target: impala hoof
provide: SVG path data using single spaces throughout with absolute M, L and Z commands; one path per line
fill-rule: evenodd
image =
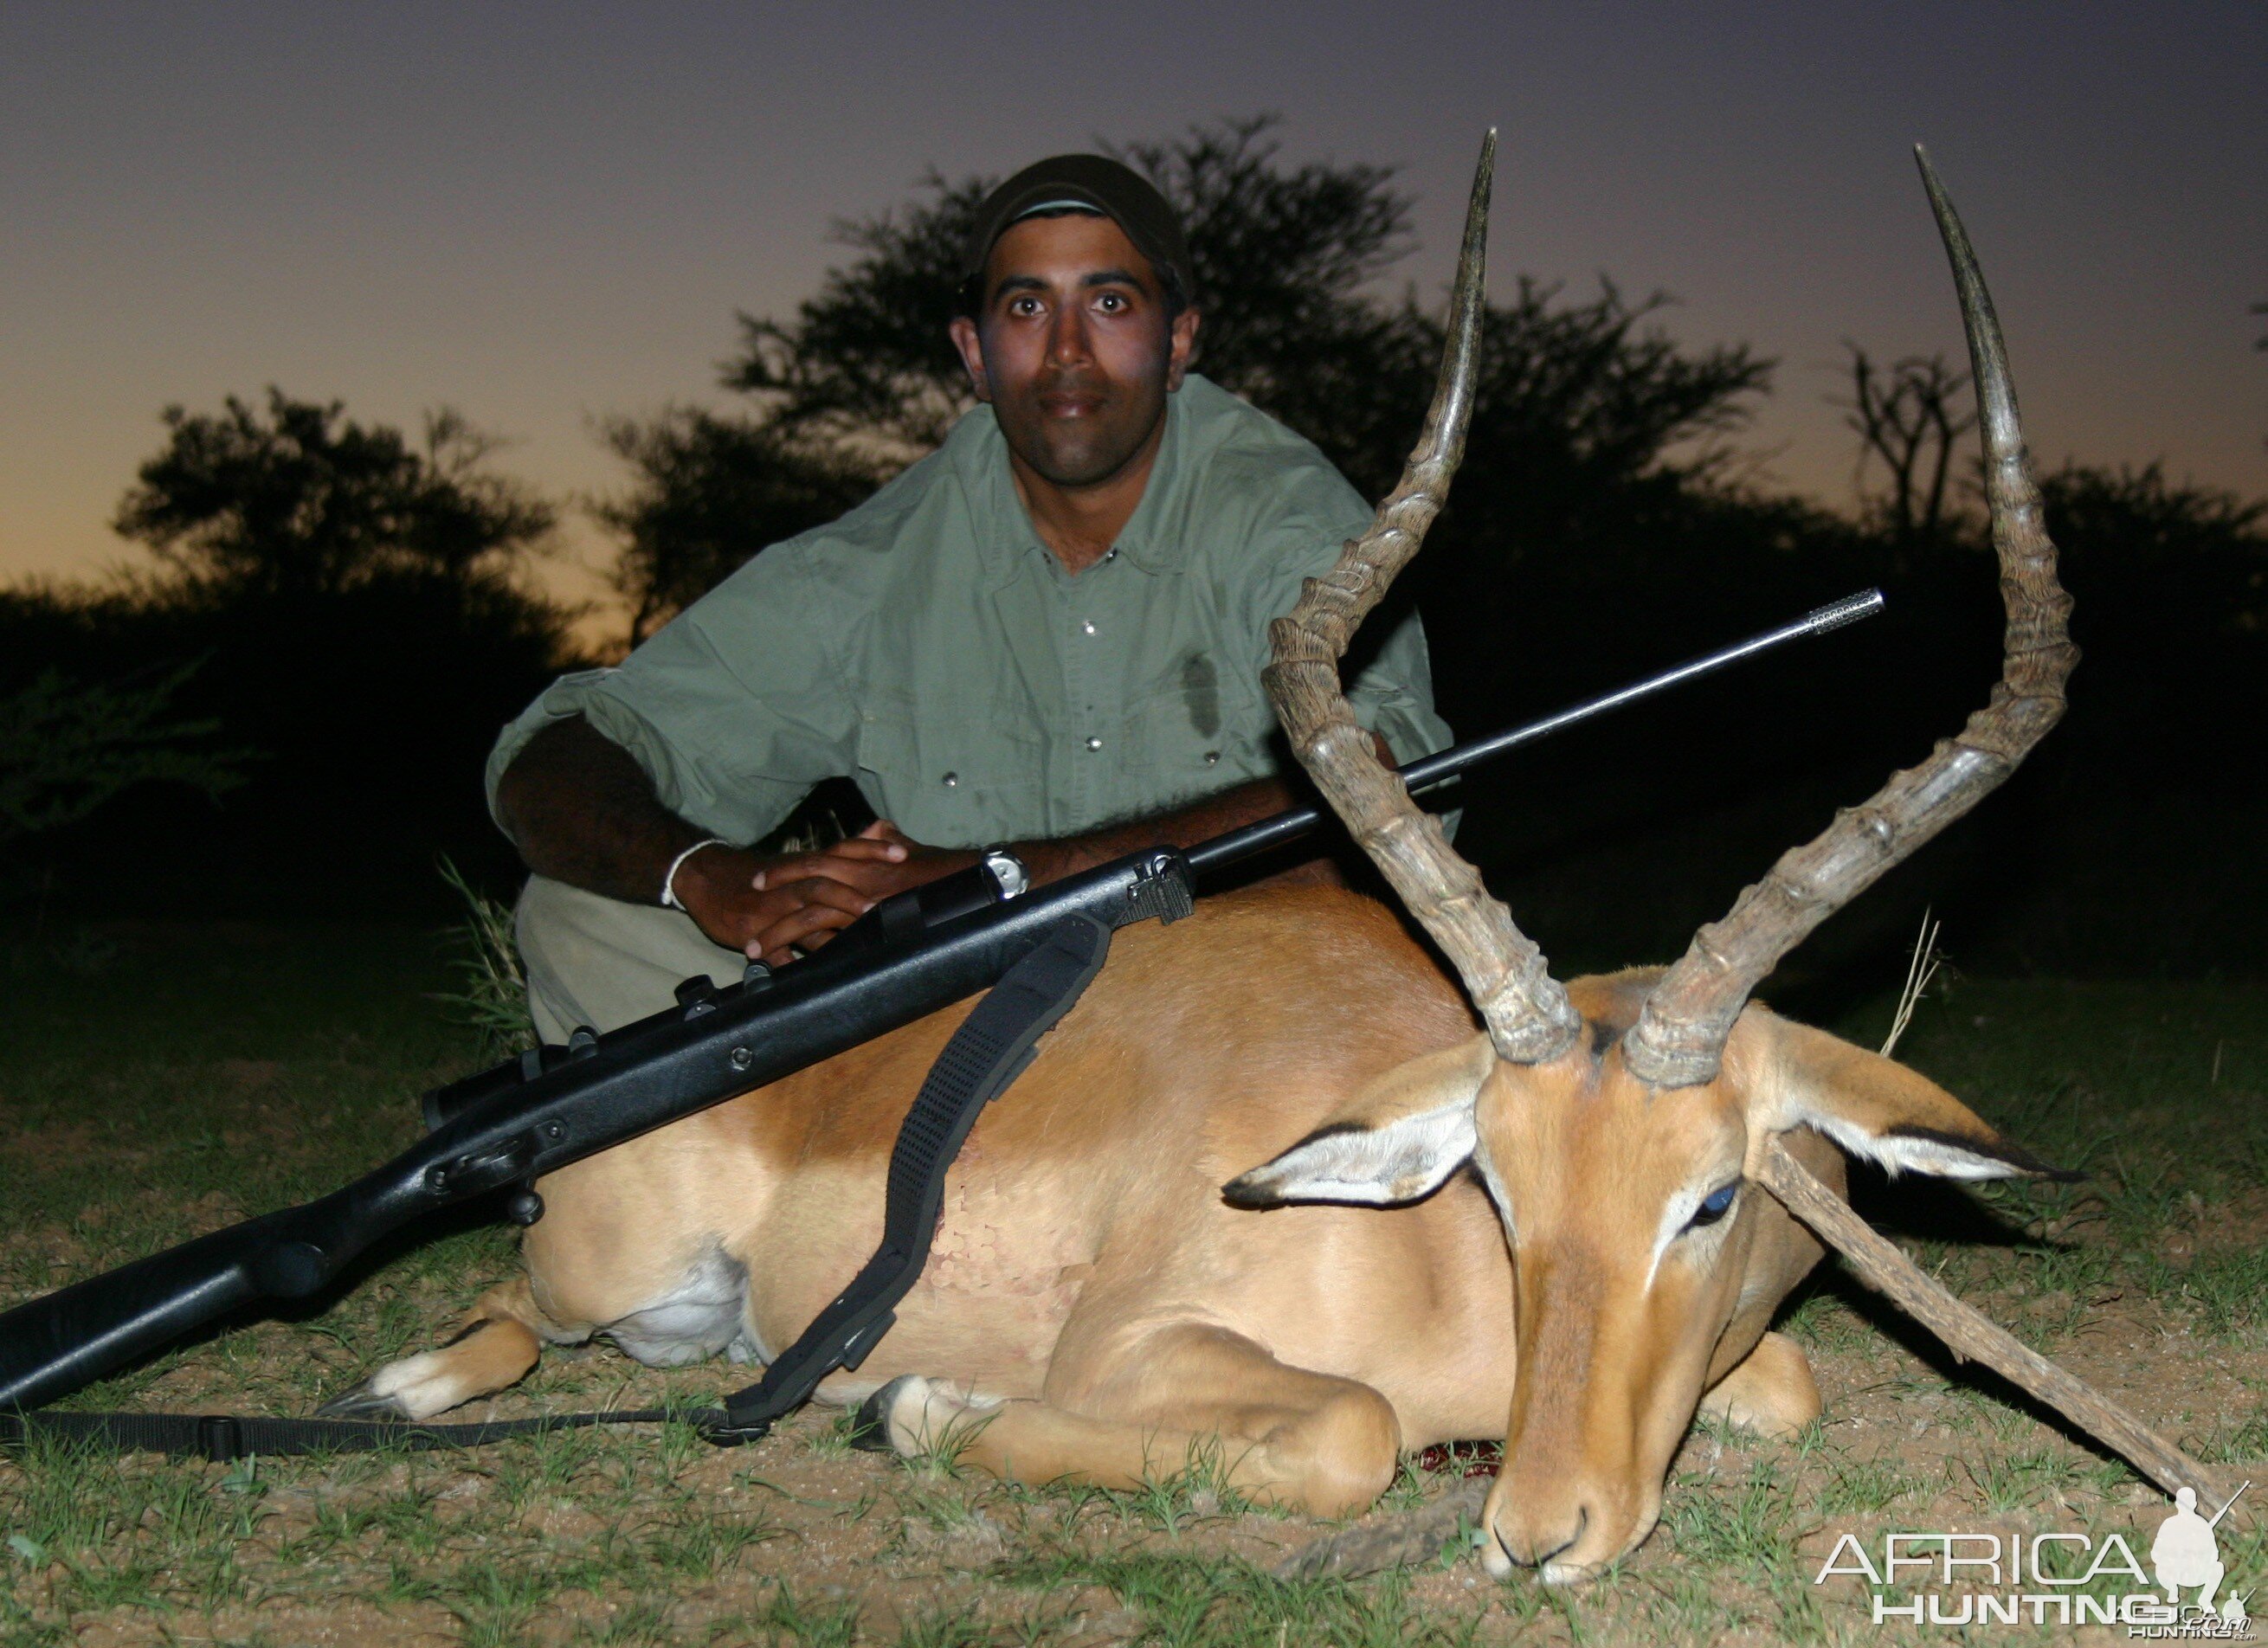
M 861 1405 L 855 1424 L 859 1433 L 872 1433 L 876 1452 L 883 1446 L 902 1458 L 936 1456 L 950 1461 L 988 1424 L 1002 1407 L 1001 1398 L 983 1396 L 964 1386 L 909 1373 L 888 1381 Z
M 364 1421 L 409 1421 L 415 1417 L 394 1396 L 378 1393 L 371 1380 L 366 1380 L 316 1408 L 315 1416 L 320 1418 Z
M 500 1339 L 497 1333 L 479 1331 L 494 1325 L 481 1322 L 442 1348 L 390 1363 L 374 1371 L 364 1382 L 318 1410 L 325 1416 L 403 1420 L 423 1423 L 475 1397 L 502 1387 L 526 1372 L 526 1362 L 509 1369 L 507 1377 L 497 1377 L 497 1368 L 484 1365 L 472 1349 Z
M 849 1434 L 850 1446 L 858 1450 L 876 1453 L 893 1453 L 896 1451 L 889 1437 L 888 1416 L 893 1402 L 909 1383 L 919 1379 L 919 1376 L 909 1374 L 898 1377 L 875 1390 L 857 1409 Z

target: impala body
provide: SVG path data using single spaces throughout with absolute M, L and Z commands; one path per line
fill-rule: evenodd
M 1373 526 L 1275 628 L 1268 688 L 1300 759 L 1433 944 L 1430 949 L 1385 907 L 1340 889 L 1257 891 L 1205 902 L 1189 922 L 1122 932 L 1108 965 L 1016 1085 L 982 1116 L 954 1169 L 932 1258 L 863 1368 L 822 1385 L 822 1398 L 865 1402 L 873 1428 L 901 1452 L 953 1446 L 968 1465 L 1031 1483 L 1068 1477 L 1125 1487 L 1211 1455 L 1244 1492 L 1328 1515 L 1359 1510 L 1387 1487 L 1402 1448 L 1500 1435 L 1506 1463 L 1484 1510 L 1486 1563 L 1579 1579 L 1642 1541 L 1656 1523 L 1668 1464 L 1698 1408 L 1777 1435 L 1815 1418 L 1820 1399 L 1800 1350 L 1767 1326 L 1822 1250 L 1755 1181 L 1775 1143 L 1839 1190 L 1844 1150 L 1902 1170 L 1975 1179 L 2048 1171 L 1923 1077 L 1753 1003 L 1753 987 L 1817 923 L 1982 797 L 2055 721 L 2073 652 L 1989 306 L 1964 239 L 1925 166 L 1970 331 L 2010 633 L 2003 684 L 1960 735 L 1785 857 L 1672 967 L 1560 982 L 1358 728 L 1337 684 L 1337 658 L 1440 508 L 1469 415 L 1491 151 L 1483 154 L 1440 386 L 1416 452 Z M 842 1289 L 879 1238 L 887 1160 L 899 1122 L 963 1007 L 547 1177 L 523 1279 L 488 1294 L 449 1345 L 387 1366 L 332 1410 L 425 1417 L 522 1377 L 543 1343 L 605 1335 L 648 1362 L 777 1352 Z
M 1705 1391 L 1724 1416 L 1779 1435 L 1815 1418 L 1820 1403 L 1800 1351 L 1766 1326 L 1821 1250 L 1768 1196 L 1739 1190 L 1719 1218 L 1694 1222 L 1768 1127 L 1808 1115 L 1868 1142 L 1900 1125 L 1971 1143 L 1984 1172 L 2017 1153 L 1948 1096 L 1899 1065 L 1751 1007 L 1719 1084 L 1648 1099 L 1613 1075 L 1612 1038 L 1633 1019 L 1653 971 L 1575 982 L 1587 1048 L 1547 1079 L 1495 1060 L 1456 984 L 1384 906 L 1338 888 L 1241 893 L 1203 903 L 1187 923 L 1123 931 L 1107 967 L 1016 1085 L 983 1115 L 954 1167 L 931 1262 L 868 1362 L 821 1385 L 821 1400 L 853 1403 L 888 1387 L 880 1416 L 903 1452 L 963 1443 L 962 1462 L 1034 1484 L 1065 1476 L 1129 1488 L 1213 1451 L 1242 1491 L 1327 1516 L 1359 1510 L 1391 1482 L 1398 1451 L 1469 1437 L 1506 1438 L 1507 1549 L 1572 1575 L 1637 1543 L 1653 1526 L 1666 1468 Z M 517 1380 L 541 1346 L 604 1335 L 652 1364 L 777 1352 L 841 1289 L 879 1239 L 888 1150 L 909 1099 L 965 1009 L 956 1009 L 546 1178 L 546 1215 L 526 1235 L 527 1276 L 484 1297 L 456 1342 L 382 1369 L 364 1391 L 389 1411 L 423 1418 Z M 1842 1156 L 1814 1126 L 1793 1120 L 1797 1153 L 1839 1187 Z M 1586 1563 L 1551 1534 L 1580 1519 L 1599 1555 Z

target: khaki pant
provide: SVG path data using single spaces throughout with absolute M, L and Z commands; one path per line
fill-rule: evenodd
M 677 985 L 690 975 L 705 975 L 720 986 L 740 980 L 746 960 L 739 952 L 716 945 L 680 910 L 617 901 L 544 877 L 530 879 L 517 906 L 516 937 L 526 975 L 534 1020 L 543 1041 L 561 1043 L 580 1025 L 605 1032 L 672 1007 Z

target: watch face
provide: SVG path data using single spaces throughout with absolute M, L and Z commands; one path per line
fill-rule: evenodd
M 1014 898 L 1024 893 L 1029 886 L 1027 874 L 1020 861 L 1012 854 L 996 850 L 986 854 L 984 862 L 1004 898 Z

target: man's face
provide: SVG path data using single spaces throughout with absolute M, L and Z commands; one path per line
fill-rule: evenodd
M 1179 387 L 1196 335 L 1198 317 L 1188 309 L 1168 323 L 1162 293 L 1150 265 L 1113 219 L 1083 213 L 1019 221 L 999 236 L 987 261 L 980 315 L 955 320 L 952 328 L 978 397 L 992 405 L 1010 449 L 1032 471 L 1056 486 L 1078 489 L 1109 481 L 1146 451 L 1160 430 L 1167 394 Z

